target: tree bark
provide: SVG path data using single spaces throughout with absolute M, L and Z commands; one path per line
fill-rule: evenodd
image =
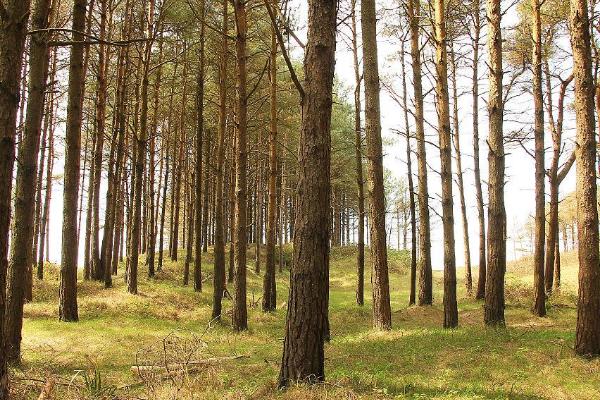
M 247 20 L 245 0 L 234 0 L 234 5 L 236 32 L 236 56 L 237 66 L 236 70 L 237 76 L 236 82 L 237 86 L 236 113 L 237 124 L 236 129 L 236 150 L 235 155 L 236 159 L 235 188 L 235 207 L 234 216 L 235 220 L 234 241 L 234 298 L 232 318 L 234 331 L 247 330 L 246 268 L 247 234 L 247 118 L 246 67 L 247 53 Z
M 34 214 L 30 211 L 35 209 L 37 166 L 42 120 L 44 108 L 45 92 L 49 64 L 48 41 L 48 33 L 43 33 L 32 38 L 29 42 L 30 67 L 29 71 L 26 118 L 18 155 L 14 210 L 14 222 L 12 231 L 10 263 L 8 268 L 7 291 L 4 333 L 5 337 L 6 355 L 9 361 L 20 362 L 21 354 L 21 335 L 23 320 L 23 306 L 26 299 L 26 292 L 33 262 L 33 254 L 32 249 L 34 229 Z M 47 29 L 50 7 L 50 0 L 35 0 L 32 20 L 34 29 Z
M 294 232 L 293 262 L 290 274 L 290 288 L 281 368 L 278 381 L 281 388 L 297 382 L 315 383 L 325 379 L 324 366 L 324 343 L 328 318 L 327 293 L 328 289 L 329 249 L 330 233 L 329 229 L 331 133 L 332 92 L 335 61 L 337 2 L 330 0 L 308 0 L 308 36 L 304 64 L 304 95 L 302 99 L 302 123 L 300 140 L 296 216 Z
M 414 98 L 417 147 L 418 181 L 419 225 L 419 253 L 420 257 L 418 262 L 419 278 L 418 306 L 431 305 L 433 300 L 432 285 L 431 246 L 430 234 L 429 201 L 427 178 L 427 164 L 425 143 L 423 97 L 419 33 L 420 27 L 419 21 L 420 3 L 416 0 L 408 0 L 407 5 L 407 13 L 410 27 Z
M 405 42 L 402 40 L 401 47 L 402 86 L 402 96 L 404 116 L 406 143 L 406 151 L 408 175 L 410 213 L 411 235 L 411 250 L 410 281 L 409 305 L 416 305 L 416 290 L 417 268 L 417 239 L 416 216 L 416 210 L 414 186 L 412 168 L 412 151 L 410 137 L 410 132 L 407 88 L 405 66 Z
M 485 324 L 489 326 L 505 326 L 504 310 L 505 306 L 504 293 L 504 279 L 506 267 L 506 215 L 504 203 L 505 160 L 503 136 L 502 45 L 502 40 L 500 24 L 501 20 L 501 13 L 500 0 L 487 0 L 488 38 L 489 89 L 488 110 L 489 119 L 488 156 L 489 167 L 488 236 L 488 252 L 484 315 Z
M 276 302 L 275 255 L 277 215 L 277 166 L 278 162 L 277 147 L 278 124 L 277 101 L 277 45 L 276 32 L 277 26 L 272 26 L 271 31 L 270 67 L 269 71 L 270 83 L 270 118 L 269 143 L 268 188 L 267 221 L 266 244 L 266 258 L 265 273 L 263 281 L 263 291 L 262 310 L 266 312 L 274 311 L 276 308 Z
M 224 34 L 221 39 L 222 45 L 219 68 L 219 127 L 217 143 L 216 181 L 216 185 L 215 201 L 216 205 L 215 214 L 215 239 L 214 252 L 213 295 L 212 319 L 220 319 L 222 312 L 222 300 L 225 287 L 225 241 L 224 218 L 224 185 L 225 139 L 227 127 L 227 77 L 228 55 L 228 0 L 223 0 L 222 30 Z
M 354 111 L 355 117 L 354 121 L 355 141 L 356 175 L 358 211 L 357 244 L 357 277 L 356 300 L 357 304 L 361 306 L 364 305 L 364 282 L 365 246 L 364 240 L 365 214 L 364 181 L 363 177 L 362 140 L 361 111 L 361 78 L 358 50 L 357 17 L 356 0 L 352 0 L 352 12 L 351 16 L 352 38 L 352 45 L 354 68 L 355 81 L 354 100 Z
M 456 270 L 452 186 L 453 182 L 452 173 L 451 138 L 447 65 L 447 42 L 445 12 L 445 0 L 435 0 L 434 6 L 435 20 L 434 28 L 436 49 L 435 61 L 436 73 L 436 104 L 438 119 L 438 129 L 440 149 L 441 176 L 442 186 L 442 217 L 444 244 L 444 293 L 443 297 L 444 307 L 444 328 L 454 328 L 458 326 L 458 313 L 456 295 Z
M 197 120 L 197 129 L 195 141 L 196 162 L 195 167 L 195 202 L 194 207 L 195 211 L 194 220 L 195 239 L 194 246 L 195 251 L 194 268 L 194 291 L 202 292 L 202 271 L 201 267 L 202 247 L 202 241 L 206 242 L 206 236 L 203 235 L 203 223 L 206 223 L 206 215 L 202 215 L 202 211 L 208 211 L 206 202 L 202 205 L 202 177 L 208 181 L 207 176 L 209 171 L 208 164 L 209 160 L 205 158 L 205 170 L 203 175 L 202 155 L 203 151 L 204 120 L 204 101 L 205 61 L 205 1 L 200 1 L 200 32 L 199 67 L 197 81 L 197 94 L 196 98 Z M 205 195 L 209 184 L 206 184 L 204 189 Z
M 570 17 L 570 33 L 573 58 L 573 71 L 575 87 L 576 141 L 576 172 L 579 284 L 579 288 L 575 351 L 579 356 L 598 356 L 600 352 L 600 278 L 597 199 L 596 172 L 596 149 L 594 103 L 594 91 L 592 74 L 590 42 L 590 31 L 587 0 L 571 0 Z
M 361 21 L 363 48 L 363 70 L 365 85 L 365 126 L 366 148 L 370 218 L 372 222 L 370 226 L 371 240 L 372 286 L 373 304 L 373 323 L 376 328 L 387 330 L 391 329 L 391 313 L 387 256 L 387 246 L 385 220 L 385 198 L 383 176 L 383 155 L 381 133 L 379 84 L 376 23 L 375 0 L 361 0 Z
M 472 85 L 473 145 L 473 151 L 474 171 L 479 232 L 479 254 L 478 277 L 476 296 L 478 300 L 484 299 L 485 293 L 487 271 L 486 244 L 485 214 L 482 189 L 480 165 L 479 138 L 479 53 L 481 29 L 481 21 L 480 0 L 474 0 L 472 9 L 473 17 L 473 54 L 472 77 Z
M 469 296 L 472 292 L 472 274 L 470 250 L 469 229 L 466 204 L 465 199 L 462 160 L 462 156 L 460 142 L 460 130 L 458 100 L 458 85 L 456 76 L 457 66 L 453 43 L 453 39 L 450 45 L 450 56 L 452 69 L 451 76 L 452 83 L 453 111 L 453 134 L 454 148 L 456 156 L 456 170 L 462 221 L 464 254 L 465 262 L 465 286 Z
M 532 312 L 541 318 L 546 315 L 545 297 L 544 260 L 545 216 L 545 176 L 544 119 L 542 81 L 542 36 L 540 0 L 531 0 L 532 11 L 533 11 L 531 24 L 533 40 L 532 66 L 533 76 L 534 118 L 535 164 L 535 225 L 534 262 L 534 302 Z

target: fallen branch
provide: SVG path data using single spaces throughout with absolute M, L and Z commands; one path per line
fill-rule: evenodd
M 218 364 L 223 361 L 227 361 L 241 359 L 247 356 L 238 355 L 237 356 L 219 357 L 210 358 L 202 360 L 185 362 L 174 363 L 170 363 L 165 366 L 157 365 L 146 365 L 132 366 L 130 369 L 132 373 L 164 371 L 172 371 L 178 369 L 190 367 L 199 367 L 201 366 Z

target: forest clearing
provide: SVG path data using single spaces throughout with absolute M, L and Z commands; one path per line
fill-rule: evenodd
M 548 305 L 548 318 L 531 316 L 529 301 L 532 279 L 525 260 L 509 264 L 507 272 L 507 330 L 485 328 L 482 323 L 482 303 L 465 295 L 463 281 L 459 282 L 460 328 L 449 331 L 442 329 L 443 310 L 440 303 L 442 279 L 440 270 L 434 273 L 434 305 L 430 307 L 408 307 L 408 258 L 405 252 L 390 252 L 390 271 L 394 330 L 384 333 L 371 329 L 371 307 L 357 307 L 354 300 L 353 247 L 332 250 L 330 311 L 332 340 L 326 347 L 327 383 L 313 387 L 293 387 L 287 391 L 278 391 L 275 379 L 280 361 L 285 314 L 285 299 L 281 299 L 275 312 L 264 314 L 256 304 L 260 301 L 261 281 L 259 276 L 249 272 L 249 331 L 234 334 L 227 321 L 211 324 L 210 291 L 196 293 L 181 285 L 182 263 L 168 262 L 156 278 L 140 280 L 139 297 L 124 292 L 122 276 L 116 277 L 114 289 L 106 290 L 93 281 L 82 284 L 81 318 L 78 324 L 62 324 L 56 320 L 56 270 L 52 269 L 52 278 L 36 284 L 41 297 L 25 307 L 23 366 L 15 372 L 15 388 L 26 398 L 36 398 L 48 377 L 56 376 L 56 398 L 67 399 L 113 398 L 109 392 L 119 399 L 255 399 L 270 398 L 293 399 L 385 399 L 390 398 L 479 399 L 597 399 L 600 395 L 600 360 L 589 361 L 576 358 L 572 348 L 576 310 L 576 269 L 574 253 L 563 254 L 563 287 Z M 218 362 L 193 369 L 173 380 L 145 380 L 130 368 L 136 366 L 136 356 L 152 348 L 160 355 L 164 340 L 174 336 L 181 341 L 195 337 L 207 347 L 199 345 L 190 360 L 219 358 Z M 83 374 L 93 377 L 96 369 L 101 379 L 101 388 L 86 386 Z M 191 351 L 168 352 L 172 364 L 190 356 Z M 289 273 L 278 274 L 278 284 L 286 292 Z M 225 314 L 231 314 L 230 301 L 225 301 Z M 212 254 L 206 253 L 206 266 L 211 264 Z
M 0 0 L 0 400 L 141 399 L 460 399 L 600 399 L 600 229 L 598 191 L 600 163 L 600 0 Z

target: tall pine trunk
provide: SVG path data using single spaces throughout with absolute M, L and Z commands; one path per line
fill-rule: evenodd
M 576 139 L 576 172 L 579 284 L 579 290 L 575 348 L 576 353 L 583 356 L 598 356 L 600 352 L 600 278 L 597 197 L 596 172 L 596 149 L 592 67 L 590 44 L 590 31 L 587 0 L 571 0 L 570 21 L 570 32 L 573 57 L 573 71 L 575 87 Z
M 324 363 L 324 344 L 328 319 L 328 295 L 330 195 L 331 128 L 332 92 L 335 62 L 337 2 L 332 0 L 308 0 L 308 32 L 304 64 L 304 91 L 302 101 L 302 119 L 300 140 L 297 197 L 295 212 L 293 259 L 290 275 L 290 286 L 283 352 L 278 386 L 283 387 L 300 381 L 317 382 L 325 380 Z
M 501 9 L 500 0 L 488 0 L 487 6 L 488 34 L 489 96 L 488 101 L 489 129 L 488 146 L 489 177 L 488 226 L 488 248 L 487 271 L 485 294 L 484 319 L 487 326 L 505 326 L 504 310 L 505 306 L 504 291 L 504 281 L 506 266 L 506 215 L 504 203 L 505 162 L 503 128 L 503 91 L 502 80 L 503 76 L 502 61 Z
M 545 296 L 546 298 L 544 272 L 544 246 L 546 219 L 545 210 L 545 172 L 544 119 L 542 81 L 542 44 L 541 5 L 540 0 L 532 0 L 532 22 L 533 50 L 532 59 L 533 81 L 534 113 L 535 169 L 535 220 L 534 265 L 534 302 L 532 311 L 536 315 L 542 317 L 546 315 Z
M 234 298 L 232 318 L 234 330 L 238 331 L 247 330 L 246 268 L 247 234 L 247 118 L 247 100 L 246 86 L 247 72 L 246 68 L 247 48 L 247 18 L 244 0 L 234 0 L 236 35 L 236 56 L 237 66 L 236 70 L 237 76 L 236 82 L 237 86 L 236 113 L 237 122 L 236 131 L 236 150 L 235 155 L 236 159 L 235 180 L 235 206 L 234 215 L 235 221 L 234 238 Z
M 45 97 L 46 82 L 48 74 L 49 61 L 48 42 L 48 33 L 41 33 L 29 41 L 30 66 L 28 84 L 27 107 L 24 130 L 19 147 L 17 175 L 15 193 L 14 222 L 12 230 L 10 264 L 8 270 L 6 309 L 5 316 L 5 343 L 8 361 L 20 361 L 21 353 L 21 335 L 23 320 L 23 306 L 26 299 L 26 291 L 33 261 L 33 254 L 32 249 L 34 229 L 34 214 L 30 211 L 35 209 L 36 183 L 38 166 L 37 165 Z M 32 19 L 34 29 L 47 29 L 50 9 L 50 0 L 36 0 Z
M 419 259 L 418 263 L 419 279 L 418 306 L 431 305 L 433 300 L 432 283 L 431 248 L 429 209 L 429 199 L 427 179 L 427 164 L 425 143 L 423 97 L 420 46 L 420 25 L 419 20 L 420 4 L 418 0 L 407 0 L 407 13 L 409 21 L 411 41 L 411 49 L 415 111 L 415 117 L 417 148 L 418 178 L 419 228 Z
M 375 0 L 361 0 L 361 21 L 363 48 L 363 70 L 365 85 L 365 128 L 370 218 L 371 222 L 370 228 L 371 240 L 370 246 L 372 269 L 373 323 L 376 328 L 386 330 L 391 329 L 391 313 L 387 256 L 387 247 L 385 221 L 385 199 L 383 175 L 383 155 L 381 133 L 379 84 Z

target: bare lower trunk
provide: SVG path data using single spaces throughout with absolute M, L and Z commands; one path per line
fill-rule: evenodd
M 579 274 L 579 292 L 575 352 L 583 356 L 598 356 L 600 352 L 600 280 L 597 198 L 596 175 L 596 150 L 593 84 L 591 69 L 590 32 L 587 0 L 571 0 L 570 33 L 574 65 L 573 69 L 575 88 L 575 102 L 577 140 L 576 153 L 576 173 L 578 244 Z
M 233 327 L 235 331 L 247 330 L 246 268 L 247 234 L 247 139 L 247 96 L 246 92 L 247 20 L 245 4 L 244 0 L 234 0 L 236 32 L 237 88 L 236 111 L 237 122 L 236 131 L 236 139 L 237 143 L 235 155 L 236 159 L 235 202 L 234 216 L 235 220 L 234 241 L 234 261 L 235 265 L 234 276 L 234 298 L 232 318 Z
M 12 0 L 3 2 L 3 14 L 0 18 L 0 81 L 3 87 L 0 91 L 0 316 L 4 315 L 6 308 L 5 300 L 6 292 L 6 278 L 8 266 L 9 234 L 13 170 L 15 155 L 16 117 L 19 104 L 19 85 L 21 81 L 22 62 L 30 5 L 28 0 Z M 6 365 L 4 330 L 4 318 L 0 318 L 0 398 L 9 398 L 8 385 L 8 373 Z
M 328 318 L 327 302 L 329 258 L 330 161 L 332 92 L 335 60 L 335 41 L 337 2 L 330 0 L 320 1 L 308 0 L 308 37 L 304 63 L 305 69 L 304 96 L 302 100 L 302 127 L 299 156 L 300 161 L 297 201 L 295 205 L 294 252 L 290 278 L 290 288 L 281 368 L 278 381 L 280 388 L 300 381 L 317 382 L 324 380 L 324 343 Z
M 433 300 L 432 285 L 431 246 L 430 234 L 429 201 L 427 178 L 427 158 L 425 144 L 423 100 L 419 30 L 420 3 L 416 0 L 409 0 L 407 4 L 407 12 L 409 20 L 411 36 L 411 49 L 415 111 L 416 136 L 417 142 L 419 222 L 419 259 L 418 263 L 419 277 L 419 284 L 418 305 L 431 305 Z
M 365 129 L 368 175 L 368 185 L 370 212 L 371 253 L 373 296 L 373 323 L 376 328 L 386 330 L 391 329 L 391 309 L 390 304 L 385 221 L 385 198 L 383 176 L 383 157 L 381 133 L 379 86 L 375 0 L 361 0 L 361 17 L 363 49 L 363 60 L 365 88 Z
M 71 51 L 69 67 L 69 85 L 66 132 L 66 145 L 65 158 L 62 242 L 62 250 L 60 274 L 59 301 L 59 320 L 64 321 L 78 321 L 77 296 L 77 258 L 78 253 L 77 222 L 77 202 L 79 190 L 80 161 L 83 79 L 84 75 L 83 60 L 84 45 L 79 43 L 71 46 Z M 75 0 L 73 7 L 73 40 L 81 42 L 83 38 L 82 32 L 85 26 L 87 0 Z
M 505 161 L 503 129 L 502 66 L 502 41 L 500 25 L 501 17 L 500 0 L 488 0 L 487 13 L 488 22 L 489 88 L 488 110 L 489 120 L 488 154 L 489 168 L 488 233 L 488 250 L 487 273 L 485 291 L 485 325 L 498 326 L 505 326 L 504 311 L 505 306 L 504 293 L 504 279 L 506 267 L 506 214 L 504 204 Z
M 19 147 L 14 208 L 14 222 L 12 232 L 10 262 L 8 270 L 4 339 L 4 344 L 6 348 L 6 355 L 9 361 L 20 361 L 21 355 L 21 333 L 23 321 L 23 306 L 26 299 L 26 293 L 33 262 L 32 248 L 34 229 L 34 215 L 31 211 L 36 207 L 34 203 L 36 191 L 37 166 L 42 119 L 44 110 L 45 88 L 49 64 L 47 40 L 49 34 L 42 34 L 30 41 L 30 65 L 28 84 L 28 98 L 24 129 Z M 50 0 L 36 0 L 34 6 L 33 25 L 35 29 L 47 29 L 50 6 Z
M 436 70 L 436 94 L 437 100 L 436 104 L 438 119 L 438 129 L 440 148 L 441 178 L 442 184 L 442 217 L 444 244 L 444 292 L 443 296 L 444 308 L 444 328 L 454 328 L 458 326 L 458 314 L 456 294 L 456 272 L 454 226 L 453 201 L 452 186 L 453 182 L 452 175 L 451 132 L 450 123 L 447 66 L 447 45 L 445 11 L 445 0 L 435 0 L 435 23 L 434 27 L 436 48 L 435 64 Z

